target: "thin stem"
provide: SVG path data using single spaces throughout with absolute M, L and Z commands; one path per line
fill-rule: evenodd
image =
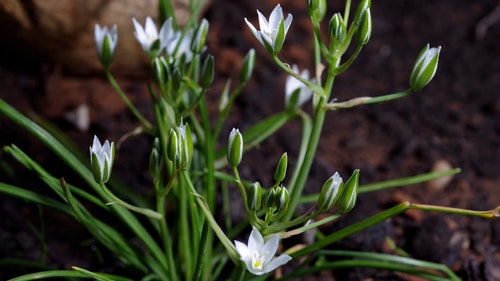
M 409 207 L 411 209 L 426 211 L 434 211 L 444 213 L 458 214 L 463 215 L 476 216 L 484 218 L 491 218 L 500 217 L 500 206 L 499 206 L 492 210 L 484 211 L 478 211 L 458 208 L 439 206 L 434 205 L 418 204 L 411 203 Z
M 108 66 L 105 69 L 106 78 L 107 77 L 112 86 L 119 95 L 120 97 L 127 106 L 138 120 L 143 124 L 148 131 L 152 131 L 153 127 L 149 121 L 141 114 L 138 111 L 120 87 L 111 72 Z
M 160 234 L 163 244 L 163 250 L 165 254 L 167 260 L 168 268 L 168 273 L 170 273 L 170 278 L 175 281 L 176 271 L 173 255 L 171 239 L 169 231 L 167 224 L 167 220 L 165 212 L 165 202 L 163 197 L 158 195 L 160 189 L 159 182 L 155 182 L 155 188 L 158 190 L 156 198 L 157 204 L 157 212 L 162 215 L 163 219 L 159 220 L 160 228 Z
M 101 187 L 105 194 L 109 197 L 112 202 L 108 202 L 107 205 L 110 205 L 117 204 L 130 210 L 147 216 L 156 220 L 160 220 L 162 219 L 162 215 L 150 209 L 137 207 L 126 202 L 119 198 L 115 195 L 103 184 L 101 184 Z

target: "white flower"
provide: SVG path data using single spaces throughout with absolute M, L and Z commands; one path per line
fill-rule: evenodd
M 103 65 L 107 66 L 111 62 L 114 55 L 118 40 L 117 27 L 115 23 L 110 30 L 107 26 L 102 27 L 96 23 L 94 33 L 94 39 L 98 53 L 99 58 Z
M 174 18 L 168 18 L 162 25 L 162 26 L 159 33 L 160 43 L 160 49 L 168 48 L 166 47 L 172 42 L 177 41 L 180 36 L 180 32 L 175 30 L 175 29 L 172 22 Z
M 290 75 L 286 78 L 285 91 L 285 103 L 286 107 L 293 106 L 294 108 L 298 108 L 309 100 L 312 96 L 312 90 L 305 85 L 305 84 L 294 77 Z M 292 71 L 308 81 L 309 77 L 309 70 L 304 70 L 299 73 L 299 70 L 296 64 L 292 66 Z M 298 92 L 298 97 L 294 105 L 290 105 L 292 97 L 297 90 Z
M 285 254 L 275 258 L 274 256 L 278 247 L 279 241 L 279 235 L 277 234 L 273 235 L 268 241 L 264 243 L 264 239 L 258 230 L 254 226 L 249 238 L 248 246 L 241 242 L 235 240 L 235 245 L 238 252 L 248 271 L 255 275 L 260 275 L 268 273 L 285 264 L 292 259 L 290 256 Z
M 149 52 L 153 51 L 151 49 L 154 43 L 159 40 L 159 36 L 157 28 L 151 17 L 146 18 L 144 29 L 134 17 L 133 22 L 135 29 L 134 34 L 136 38 L 141 45 L 144 51 Z
M 191 28 L 185 32 L 184 36 L 179 35 L 182 33 L 178 32 L 178 36 L 166 43 L 165 48 L 167 55 L 173 58 L 179 58 L 183 55 L 185 55 L 185 62 L 188 63 L 190 62 L 193 56 L 193 53 L 190 47 L 191 45 L 192 39 L 194 35 L 194 30 Z
M 259 20 L 259 24 L 260 30 L 258 30 L 245 18 L 246 23 L 254 35 L 264 46 L 271 54 L 276 55 L 280 51 L 293 18 L 292 14 L 288 14 L 287 18 L 285 20 L 281 6 L 278 4 L 272 11 L 268 22 L 261 12 L 257 10 Z
M 102 146 L 97 136 L 94 135 L 93 144 L 90 148 L 91 170 L 92 168 L 93 176 L 97 183 L 102 184 L 106 183 L 109 180 L 114 159 L 115 149 L 114 142 L 110 143 L 107 139 Z

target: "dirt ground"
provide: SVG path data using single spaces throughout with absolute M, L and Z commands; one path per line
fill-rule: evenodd
M 337 170 L 345 177 L 358 167 L 361 171 L 361 184 L 432 171 L 438 163 L 463 169 L 446 185 L 421 184 L 400 189 L 361 195 L 355 209 L 324 231 L 330 231 L 360 220 L 403 201 L 482 210 L 488 210 L 500 205 L 500 9 L 495 1 L 437 0 L 399 0 L 395 1 L 372 1 L 373 34 L 370 41 L 352 67 L 336 80 L 333 96 L 341 101 L 360 96 L 377 96 L 406 89 L 414 59 L 425 44 L 442 47 L 438 71 L 432 83 L 421 91 L 401 100 L 328 113 L 324 133 L 308 184 L 309 192 L 319 189 L 325 179 Z M 75 75 L 42 58 L 27 57 L 20 51 L 5 44 L 0 56 L 0 97 L 26 113 L 32 111 L 53 122 L 86 151 L 94 133 L 115 140 L 138 124 L 124 107 L 100 74 Z M 336 249 L 350 249 L 389 253 L 393 252 L 386 242 L 387 236 L 412 257 L 446 264 L 465 280 L 500 280 L 500 221 L 434 213 L 408 212 L 332 245 Z M 254 47 L 257 53 L 257 67 L 253 78 L 240 97 L 226 129 L 237 126 L 243 129 L 283 107 L 283 88 L 285 75 L 278 69 L 244 24 L 243 17 L 256 22 L 256 8 L 267 15 L 278 2 L 269 0 L 247 1 L 230 1 L 216 0 L 204 16 L 210 21 L 209 52 L 215 55 L 217 76 L 214 85 L 207 95 L 215 102 L 227 78 L 235 78 L 247 49 Z M 1 195 L 0 200 L 0 258 L 11 257 L 41 260 L 53 268 L 66 268 L 74 263 L 91 269 L 124 273 L 120 263 L 91 242 L 87 233 L 72 219 Z M 297 152 L 299 130 L 298 123 L 292 122 L 244 160 L 244 175 L 264 181 L 270 178 L 275 162 L 284 151 L 288 151 L 292 162 Z M 285 12 L 293 13 L 294 19 L 280 57 L 283 61 L 297 64 L 312 71 L 310 28 L 303 0 L 293 0 L 280 2 Z M 137 138 L 121 147 L 115 173 L 143 193 L 148 193 L 147 164 L 149 138 Z M 65 170 L 43 146 L 0 116 L 0 145 L 15 143 L 57 173 Z M 404 275 L 362 269 L 337 271 L 309 280 L 414 280 Z M 126 91 L 146 116 L 152 117 L 151 104 L 143 83 L 135 77 L 119 77 Z M 84 101 L 90 106 L 91 122 L 88 132 L 78 131 L 64 116 L 65 112 Z M 17 183 L 27 180 L 29 186 L 43 190 L 28 172 L 21 171 L 13 178 L 3 168 L 0 172 L 0 180 Z M 25 272 L 22 267 L 0 268 L 0 280 Z M 40 221 L 44 221 L 46 249 L 40 246 Z M 339 1 L 332 1 L 328 16 L 343 9 Z

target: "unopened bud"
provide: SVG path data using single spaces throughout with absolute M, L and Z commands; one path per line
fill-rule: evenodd
M 346 27 L 343 21 L 342 17 L 340 13 L 335 13 L 337 14 L 334 14 L 329 23 L 329 31 L 330 47 L 330 51 L 333 51 L 339 48 L 339 45 L 343 43 L 345 39 L 347 31 L 346 32 Z
M 441 48 L 440 46 L 432 48 L 430 48 L 428 43 L 422 50 L 418 56 L 414 65 L 412 72 L 410 76 L 410 86 L 412 91 L 417 91 L 421 89 L 427 85 L 433 78 L 436 72 L 438 66 L 439 56 Z
M 357 42 L 360 45 L 366 45 L 368 42 L 371 36 L 372 30 L 372 21 L 370 8 L 366 8 L 363 12 L 361 16 L 361 19 L 358 27 L 356 36 Z
M 318 206 L 319 210 L 325 212 L 331 209 L 339 199 L 344 187 L 343 180 L 337 172 L 329 178 L 324 184 L 321 190 L 318 201 Z
M 324 17 L 326 13 L 326 0 L 308 0 L 307 2 L 308 8 L 308 12 L 311 17 L 318 22 L 322 20 Z
M 275 188 L 271 188 L 267 190 L 266 190 L 263 196 L 262 201 L 262 207 L 268 209 L 268 210 L 277 208 L 276 207 L 275 202 L 276 193 L 276 189 Z
M 228 144 L 227 159 L 229 164 L 233 167 L 234 167 L 238 166 L 241 161 L 243 152 L 243 137 L 241 133 L 240 133 L 238 129 L 233 128 L 229 136 Z
M 287 157 L 287 152 L 283 153 L 276 167 L 274 175 L 274 179 L 277 184 L 281 183 L 284 179 L 286 175 L 287 166 L 287 162 L 288 158 Z
M 282 186 L 275 187 L 276 191 L 275 196 L 274 201 L 275 199 L 276 213 L 277 211 L 279 216 L 280 216 L 285 213 L 288 208 L 289 200 L 290 200 L 289 195 L 289 193 L 286 187 Z
M 365 10 L 371 7 L 371 0 L 361 0 L 356 10 L 355 15 L 353 20 L 354 24 L 359 24 L 361 20 L 363 13 Z
M 157 138 L 156 137 L 153 143 L 153 147 L 150 155 L 149 164 L 149 169 L 151 177 L 156 181 L 160 178 L 162 165 L 161 149 L 159 139 Z
M 201 72 L 201 77 L 200 86 L 203 88 L 208 88 L 212 83 L 214 79 L 214 59 L 212 55 L 210 55 L 205 59 Z
M 357 197 L 359 182 L 359 169 L 356 169 L 351 176 L 347 181 L 344 186 L 344 190 L 343 190 L 338 203 L 338 209 L 340 213 L 346 213 L 350 211 L 355 205 Z
M 205 45 L 209 27 L 209 23 L 206 19 L 202 19 L 202 20 L 195 33 L 193 39 L 191 43 L 191 51 L 196 54 L 200 54 L 203 50 Z
M 245 83 L 249 81 L 253 72 L 255 65 L 256 58 L 255 57 L 255 51 L 254 49 L 250 49 L 244 59 L 241 71 L 240 72 L 240 81 L 241 83 Z
M 259 182 L 254 182 L 249 188 L 247 192 L 247 206 L 249 210 L 253 211 L 257 211 L 261 208 L 262 200 L 262 188 Z
M 177 133 L 174 129 L 170 129 L 167 146 L 167 156 L 171 162 L 176 162 L 176 158 L 178 153 L 178 138 Z

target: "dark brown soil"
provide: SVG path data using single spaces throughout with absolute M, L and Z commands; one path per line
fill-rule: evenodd
M 360 196 L 355 210 L 324 231 L 330 231 L 353 223 L 403 201 L 482 210 L 489 210 L 500 204 L 500 9 L 495 10 L 495 1 L 444 0 L 438 1 L 401 0 L 397 1 L 372 1 L 373 34 L 371 40 L 352 67 L 336 81 L 333 96 L 341 101 L 360 96 L 376 96 L 407 89 L 408 79 L 415 57 L 425 44 L 442 47 L 438 72 L 431 84 L 420 92 L 400 100 L 329 113 L 317 157 L 307 187 L 308 192 L 318 190 L 324 180 L 336 170 L 346 178 L 356 168 L 361 169 L 361 184 L 431 171 L 436 163 L 446 163 L 463 171 L 444 186 L 425 184 Z M 123 106 L 101 75 L 75 76 L 40 58 L 36 61 L 24 59 L 24 54 L 5 46 L 0 57 L 0 97 L 26 113 L 34 112 L 53 122 L 86 151 L 93 134 L 116 140 L 138 124 Z M 446 264 L 465 280 L 500 280 L 500 221 L 434 213 L 408 212 L 333 245 L 334 249 L 351 249 L 387 253 L 394 252 L 385 241 L 387 236 L 412 257 Z M 215 102 L 228 77 L 235 79 L 243 57 L 250 47 L 256 48 L 258 61 L 254 77 L 237 102 L 237 107 L 225 130 L 235 126 L 243 129 L 263 118 L 282 109 L 284 74 L 278 69 L 244 24 L 243 16 L 256 23 L 256 8 L 268 15 L 276 1 L 229 1 L 217 0 L 206 15 L 211 25 L 208 51 L 216 57 L 217 79 L 208 97 Z M 0 199 L 0 258 L 26 258 L 45 262 L 52 268 L 66 268 L 74 264 L 93 269 L 123 273 L 120 263 L 110 256 L 72 219 L 2 195 Z M 243 174 L 253 180 L 269 181 L 275 163 L 285 150 L 293 161 L 296 154 L 300 133 L 298 123 L 292 122 L 244 160 Z M 304 0 L 281 2 L 284 11 L 293 13 L 294 19 L 280 57 L 284 61 L 312 69 L 310 30 Z M 133 138 L 120 149 L 115 172 L 144 194 L 148 194 L 147 157 L 148 138 Z M 0 145 L 15 143 L 44 164 L 58 176 L 72 177 L 43 146 L 2 117 L 0 121 Z M 336 280 L 415 280 L 402 275 L 372 270 L 346 270 L 323 274 L 322 279 L 332 275 Z M 152 118 L 151 105 L 143 83 L 134 78 L 124 77 L 119 79 L 142 112 Z M 64 119 L 64 112 L 85 101 L 91 108 L 91 126 L 89 132 L 80 132 Z M 16 173 L 14 177 L 2 170 L 0 177 L 2 181 L 18 183 L 48 193 L 30 174 L 9 161 Z M 0 267 L 0 280 L 27 272 L 22 267 Z M 341 10 L 340 1 L 333 3 L 328 15 Z M 42 240 L 38 236 L 42 221 L 46 232 Z M 46 255 L 40 241 L 47 247 Z

